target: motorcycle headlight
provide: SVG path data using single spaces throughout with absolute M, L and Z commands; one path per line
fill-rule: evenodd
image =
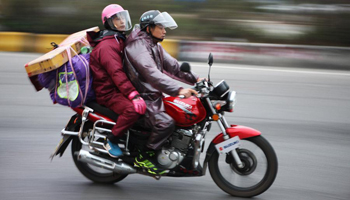
M 225 111 L 232 112 L 234 111 L 234 107 L 236 102 L 236 91 L 230 91 L 225 95 L 223 96 L 222 100 L 211 100 L 211 102 L 214 108 L 219 111 Z
M 234 111 L 234 107 L 236 103 L 236 91 L 230 91 L 228 95 L 226 101 L 227 103 L 226 107 L 227 105 L 227 111 L 232 112 Z

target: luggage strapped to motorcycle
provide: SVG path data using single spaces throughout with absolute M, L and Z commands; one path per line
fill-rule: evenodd
M 79 94 L 77 94 L 75 100 L 79 95 L 83 98 L 80 102 L 79 107 L 83 106 L 86 100 L 89 88 L 90 80 L 90 74 L 89 63 L 86 59 L 85 57 L 81 56 L 69 45 L 70 46 L 66 46 L 66 51 L 68 55 L 69 61 L 69 65 L 74 76 L 74 78 L 77 83 Z M 72 52 L 76 55 L 74 56 L 78 58 L 82 62 L 85 69 L 86 76 L 85 85 L 85 90 L 83 95 L 83 93 L 80 86 L 79 85 L 79 81 L 74 68 L 72 61 L 73 58 L 71 54 Z M 67 102 L 69 107 L 73 107 L 71 105 L 71 101 L 69 93 L 69 85 L 67 64 L 64 64 L 62 67 L 64 66 L 65 73 L 64 74 L 66 82 L 65 87 L 66 85 L 66 92 L 67 92 L 66 96 L 63 96 L 63 98 L 67 98 Z M 57 95 L 58 95 L 62 98 L 58 92 L 57 91 L 58 81 L 61 80 L 57 68 L 56 73 L 56 81 L 55 90 L 54 95 L 55 93 L 55 99 L 57 99 Z M 85 39 L 87 38 L 81 38 L 83 39 L 79 40 L 87 46 L 89 46 L 89 42 Z
M 44 73 L 38 75 L 39 83 L 50 91 L 50 96 L 53 102 L 53 103 L 57 103 L 74 108 L 77 107 L 81 107 L 87 102 L 94 99 L 94 93 L 91 86 L 92 82 L 92 75 L 90 74 L 89 61 L 90 56 L 89 53 L 85 54 L 79 54 L 70 44 L 63 43 L 57 48 L 61 48 L 67 53 L 68 61 L 58 68 L 54 70 Z M 83 48 L 89 48 L 89 42 L 84 38 L 80 38 L 79 42 L 83 44 Z

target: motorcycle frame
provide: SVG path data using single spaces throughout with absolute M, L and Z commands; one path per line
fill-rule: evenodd
M 55 152 L 52 154 L 51 159 L 56 155 L 60 154 L 62 155 L 65 149 L 71 140 L 74 136 L 78 137 L 80 142 L 84 145 L 88 146 L 92 150 L 98 151 L 102 153 L 108 153 L 105 149 L 100 148 L 96 148 L 96 146 L 102 146 L 103 143 L 95 141 L 95 137 L 104 138 L 106 137 L 98 133 L 100 131 L 111 132 L 111 130 L 99 126 L 99 124 L 103 124 L 116 125 L 113 121 L 107 117 L 95 114 L 91 108 L 86 106 L 83 108 L 74 108 L 73 110 L 78 113 L 81 117 L 81 124 L 78 132 L 70 131 L 66 129 L 71 124 L 67 124 L 66 128 L 62 130 L 61 133 L 63 137 L 61 144 L 57 147 Z M 218 125 L 222 132 L 218 134 L 211 142 L 206 153 L 206 157 L 203 163 L 203 175 L 205 174 L 208 162 L 213 152 L 216 151 L 215 145 L 220 143 L 233 137 L 237 136 L 241 139 L 258 136 L 262 133 L 252 128 L 239 125 L 228 125 L 228 124 L 225 118 L 221 113 L 217 113 L 213 107 L 209 98 L 207 96 L 204 100 L 209 106 L 210 110 L 212 114 L 216 114 L 220 117 L 216 121 Z M 206 132 L 209 125 L 213 120 L 209 118 L 205 124 L 202 130 L 195 137 L 194 147 L 195 149 L 192 162 L 193 168 L 196 169 L 200 163 L 199 162 L 200 156 L 202 152 L 205 139 Z M 89 137 L 89 142 L 83 141 L 84 124 L 89 120 L 94 121 L 93 128 Z M 236 150 L 232 150 L 231 153 L 235 161 L 239 167 L 243 167 L 242 163 L 240 159 Z M 128 148 L 129 138 L 129 132 L 127 132 L 127 139 L 125 145 L 126 154 L 129 155 L 130 153 Z

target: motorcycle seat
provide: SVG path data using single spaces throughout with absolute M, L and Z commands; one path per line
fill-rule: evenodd
M 91 101 L 87 103 L 86 102 L 86 107 L 87 106 L 93 109 L 94 111 L 94 113 L 103 115 L 109 118 L 114 121 L 117 121 L 119 115 L 114 112 L 108 108 L 99 104 L 95 101 Z
M 85 105 L 93 109 L 95 114 L 99 114 L 107 117 L 111 119 L 112 120 L 117 121 L 119 115 L 114 112 L 108 108 L 99 104 L 95 101 L 91 101 L 85 104 Z M 133 125 L 132 129 L 137 132 L 140 132 L 141 135 L 143 135 L 148 132 L 151 132 L 151 128 L 146 128 L 141 126 L 137 123 L 134 125 Z M 145 116 L 141 116 L 138 121 L 142 121 L 144 117 Z

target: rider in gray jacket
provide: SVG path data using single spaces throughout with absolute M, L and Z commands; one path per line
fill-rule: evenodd
M 146 103 L 147 109 L 144 120 L 142 122 L 142 126 L 151 128 L 152 132 L 147 143 L 147 149 L 152 151 L 160 149 L 162 145 L 174 130 L 175 126 L 174 120 L 166 113 L 162 99 L 164 93 L 172 96 L 183 95 L 187 98 L 193 94 L 197 94 L 196 90 L 182 88 L 174 79 L 193 85 L 198 80 L 198 76 L 192 73 L 180 71 L 180 67 L 178 61 L 167 53 L 159 43 L 165 38 L 165 28 L 175 29 L 178 25 L 169 14 L 165 12 L 161 13 L 155 10 L 144 12 L 140 19 L 140 29 L 135 29 L 128 37 L 124 51 L 125 56 L 124 61 L 125 70 L 134 86 Z M 161 174 L 163 171 L 156 167 L 156 160 L 149 155 L 142 154 L 135 159 L 135 164 L 148 169 L 148 172 L 155 174 Z M 144 149 L 143 153 L 148 151 Z

